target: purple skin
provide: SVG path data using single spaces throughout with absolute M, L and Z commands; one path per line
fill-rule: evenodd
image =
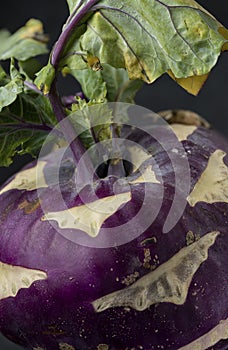
M 43 214 L 41 206 L 37 205 L 25 207 L 22 203 L 36 203 L 38 191 L 11 190 L 0 195 L 1 227 L 0 262 L 43 271 L 47 273 L 47 279 L 34 282 L 29 288 L 21 288 L 16 296 L 0 299 L 0 330 L 5 336 L 28 349 L 66 350 L 157 350 L 161 349 L 178 350 L 203 336 L 216 327 L 220 321 L 228 319 L 228 275 L 227 252 L 228 241 L 227 230 L 228 203 L 222 202 L 213 203 L 199 202 L 192 207 L 187 203 L 182 217 L 171 231 L 166 234 L 162 233 L 162 229 L 166 215 L 171 205 L 174 192 L 174 174 L 167 154 L 148 136 L 133 133 L 130 138 L 148 149 L 152 149 L 164 183 L 164 194 L 162 207 L 157 217 L 150 227 L 137 238 L 127 244 L 111 248 L 91 248 L 74 243 L 66 239 L 55 230 L 56 222 L 41 221 Z M 208 258 L 202 263 L 194 274 L 188 289 L 186 301 L 180 305 L 170 302 L 158 302 L 140 311 L 130 307 L 111 307 L 101 312 L 95 312 L 92 302 L 110 293 L 127 288 L 122 282 L 124 278 L 138 272 L 137 280 L 151 272 L 154 257 L 158 256 L 154 272 L 162 265 L 186 246 L 186 234 L 190 231 L 198 235 L 198 239 L 213 231 L 221 232 L 208 250 Z M 182 143 L 187 153 L 191 171 L 191 191 L 207 166 L 210 155 L 219 148 L 228 153 L 228 142 L 214 131 L 199 127 Z M 132 199 L 105 221 L 102 227 L 112 227 L 133 218 L 139 209 L 144 197 L 144 184 L 131 184 Z M 74 166 L 72 161 L 68 160 L 61 168 L 60 184 L 63 198 L 69 208 L 82 203 L 75 189 L 72 175 Z M 44 171 L 48 185 L 45 189 L 44 203 L 51 204 L 54 212 L 63 209 L 59 203 L 53 176 L 48 176 L 54 169 L 54 159 L 49 159 Z M 95 193 L 100 199 L 113 194 L 113 186 L 117 178 L 111 176 L 95 181 Z M 148 216 L 161 195 L 161 184 L 151 183 L 148 188 L 152 206 L 148 209 Z M 225 339 L 221 337 L 207 349 L 219 350 L 228 350 L 228 334 Z M 80 235 L 89 241 L 95 239 L 78 230 L 62 229 L 67 234 Z M 84 197 L 89 202 L 94 201 L 91 187 L 83 188 Z M 152 260 L 149 265 L 145 263 L 145 249 L 150 249 Z M 170 286 L 163 280 L 163 292 L 170 297 Z M 143 245 L 142 242 L 151 237 L 156 237 Z M 128 191 L 123 184 L 120 192 Z M 184 270 L 179 277 L 184 279 Z M 227 166 L 227 158 L 223 159 Z M 33 167 L 35 162 L 27 167 Z

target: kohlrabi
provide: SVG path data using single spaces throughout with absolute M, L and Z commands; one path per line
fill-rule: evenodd
M 228 141 L 211 129 L 208 122 L 195 113 L 178 109 L 155 113 L 134 104 L 134 97 L 144 82 L 152 83 L 165 72 L 191 94 L 197 95 L 222 51 L 227 50 L 228 31 L 213 16 L 192 0 L 68 0 L 69 16 L 58 40 L 52 49 L 46 66 L 42 68 L 37 56 L 47 53 L 47 37 L 39 20 L 33 19 L 12 35 L 6 30 L 0 30 L 0 60 L 10 60 L 8 73 L 4 65 L 0 67 L 0 166 L 10 166 L 15 155 L 29 153 L 38 158 L 6 182 L 0 189 L 0 330 L 6 337 L 30 350 L 228 350 Z M 59 74 L 73 76 L 80 84 L 82 91 L 75 95 L 60 96 L 57 81 Z

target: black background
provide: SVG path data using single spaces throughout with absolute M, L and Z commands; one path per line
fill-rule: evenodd
M 160 110 L 173 108 L 178 109 L 188 109 L 193 110 L 205 117 L 215 128 L 228 137 L 228 53 L 224 53 L 219 59 L 218 63 L 211 73 L 207 82 L 197 97 L 192 96 L 182 89 L 166 75 L 162 76 L 152 85 L 145 85 L 138 95 L 136 100 L 137 104 L 144 106 L 156 112 Z M 42 20 L 45 26 L 45 31 L 50 35 L 50 47 L 57 39 L 68 13 L 66 1 L 61 0 L 12 0 L 4 1 L 2 0 L 0 12 L 0 28 L 7 28 L 12 32 L 16 30 L 32 17 Z M 224 25 L 228 28 L 228 13 L 227 0 L 199 0 L 198 2 L 208 10 Z M 21 159 L 16 159 L 13 165 L 8 168 L 0 168 L 0 183 L 4 181 L 24 164 L 30 160 L 29 156 Z M 72 79 L 66 79 L 63 83 L 63 93 L 73 93 L 77 91 L 77 87 Z M 0 336 L 0 350 L 16 350 L 21 348 L 14 345 Z

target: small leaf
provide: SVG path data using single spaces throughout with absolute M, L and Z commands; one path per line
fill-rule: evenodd
M 0 87 L 0 111 L 5 107 L 9 105 L 14 102 L 17 97 L 18 94 L 21 93 L 22 89 L 21 87 L 17 85 L 14 81 L 10 81 L 9 83 L 2 87 Z
M 13 82 L 14 79 L 14 81 L 18 83 L 18 84 L 23 86 L 23 80 L 21 75 L 18 70 L 15 66 L 15 62 L 13 58 L 11 58 L 10 71 L 10 77 Z
M 0 87 L 0 112 L 1 112 L 3 108 L 13 103 L 16 99 L 19 93 L 20 94 L 23 90 L 23 81 L 21 76 L 14 66 L 14 62 L 12 59 L 10 69 L 11 80 L 5 85 Z M 3 78 L 5 77 L 4 72 L 2 70 L 1 74 Z
M 45 95 L 49 93 L 51 86 L 56 74 L 55 68 L 52 66 L 50 62 L 48 64 L 40 70 L 36 75 L 37 76 L 34 82 L 40 91 L 42 91 Z
M 166 0 L 162 2 L 155 0 L 144 0 L 143 3 L 137 0 L 122 0 L 114 2 L 110 0 L 102 0 L 93 7 L 94 13 L 88 18 L 87 29 L 80 39 L 76 38 L 67 47 L 62 58 L 62 64 L 67 65 L 71 69 L 75 68 L 83 58 L 73 54 L 79 50 L 89 52 L 93 57 L 97 57 L 100 61 L 102 66 L 108 64 L 116 68 L 126 68 L 131 79 L 140 79 L 150 84 L 163 74 L 171 71 L 176 80 L 190 78 L 186 83 L 181 82 L 182 86 L 195 94 L 201 87 L 205 80 L 204 77 L 209 73 L 216 63 L 220 54 L 227 46 L 227 38 L 223 34 L 223 28 L 218 21 L 193 0 L 177 0 L 173 2 Z M 71 0 L 70 5 L 71 10 L 80 2 Z M 189 81 L 193 81 L 194 89 L 189 88 Z M 88 2 L 83 0 L 84 5 Z
M 48 51 L 46 47 L 47 40 L 47 36 L 43 32 L 43 27 L 40 21 L 35 19 L 31 19 L 26 23 L 24 27 L 20 28 L 17 32 L 12 35 L 6 30 L 0 30 L 0 39 L 1 43 L 0 50 L 0 59 L 5 60 L 13 57 L 20 61 L 24 61 L 32 57 L 43 54 L 47 53 Z

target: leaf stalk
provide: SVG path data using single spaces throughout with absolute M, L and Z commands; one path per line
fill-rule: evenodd
M 85 152 L 85 148 L 79 138 L 74 138 L 73 136 L 74 130 L 70 122 L 66 118 L 66 114 L 62 104 L 61 99 L 58 93 L 57 88 L 57 78 L 55 78 L 52 83 L 48 96 L 54 112 L 56 116 L 58 123 L 65 119 L 64 128 L 63 132 L 66 139 L 69 143 L 76 163 L 76 165 L 81 164 L 83 180 L 86 183 L 90 182 L 91 174 L 93 174 L 94 178 L 97 178 L 92 162 L 88 155 L 83 155 Z M 72 19 L 70 15 L 70 17 L 65 28 L 61 34 L 54 47 L 52 52 L 51 59 L 51 63 L 55 69 L 57 74 L 59 63 L 64 49 L 68 41 L 74 30 L 78 25 L 84 16 L 88 14 L 93 6 L 101 0 L 90 0 L 86 5 L 76 12 Z M 75 141 L 71 142 L 72 138 Z

